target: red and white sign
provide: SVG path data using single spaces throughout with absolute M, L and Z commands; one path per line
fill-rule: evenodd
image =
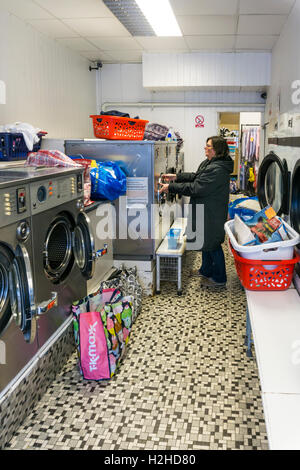
M 204 127 L 204 117 L 201 115 L 197 115 L 195 119 L 195 127 L 197 128 Z

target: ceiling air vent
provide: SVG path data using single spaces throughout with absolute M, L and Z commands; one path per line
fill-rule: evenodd
M 134 0 L 103 0 L 103 2 L 118 19 L 129 32 L 134 36 L 156 36 L 155 32 L 150 25 L 140 9 Z

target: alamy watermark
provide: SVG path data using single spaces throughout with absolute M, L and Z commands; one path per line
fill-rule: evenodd
M 6 86 L 4 81 L 2 80 L 0 80 L 0 104 L 6 104 Z
M 161 240 L 167 233 L 175 218 L 187 218 L 187 225 L 185 230 L 181 235 L 186 235 L 187 239 L 186 249 L 191 250 L 201 250 L 204 240 L 204 205 L 200 204 L 193 205 L 189 204 L 164 204 L 138 205 L 130 204 L 128 207 L 126 195 L 119 198 L 116 206 L 110 206 L 109 211 L 105 205 L 100 205 L 96 211 L 96 215 L 99 219 L 96 228 L 96 234 L 99 239 L 137 240 Z
M 6 346 L 4 341 L 0 340 L 0 365 L 5 365 L 6 363 Z
M 300 338 L 299 340 L 295 340 L 292 344 L 292 348 L 293 352 L 292 353 L 292 364 L 298 366 L 296 365 L 300 365 Z
M 292 91 L 291 100 L 294 105 L 299 105 L 300 103 L 300 80 L 294 80 L 291 85 L 291 88 L 295 90 L 293 93 Z

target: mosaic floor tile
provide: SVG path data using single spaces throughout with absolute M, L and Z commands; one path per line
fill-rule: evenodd
M 201 286 L 201 280 L 189 276 L 189 270 L 200 266 L 201 254 L 188 252 L 183 274 L 184 295 L 178 298 L 176 283 L 161 282 L 161 295 L 143 298 L 143 308 L 134 325 L 127 354 L 118 372 L 110 382 L 100 383 L 84 381 L 78 371 L 76 353 L 72 355 L 44 395 L 11 440 L 5 449 L 76 449 L 139 450 L 262 449 L 268 448 L 256 359 L 247 358 L 244 343 L 246 316 L 246 299 L 237 277 L 232 258 L 224 244 L 228 278 L 227 288 L 218 291 L 211 287 Z

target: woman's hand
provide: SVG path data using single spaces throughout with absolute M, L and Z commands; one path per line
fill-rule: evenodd
M 175 180 L 176 180 L 177 176 L 176 174 L 164 174 L 160 177 L 165 181 L 167 182 L 171 182 Z
M 169 188 L 169 184 L 166 184 L 160 183 L 160 187 L 161 186 L 159 190 L 160 195 L 162 193 L 168 193 Z

